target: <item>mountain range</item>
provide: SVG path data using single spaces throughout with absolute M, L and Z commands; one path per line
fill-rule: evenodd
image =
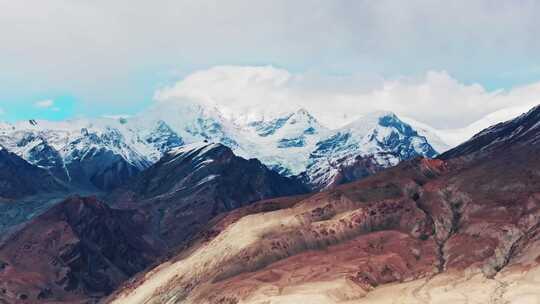
M 225 117 L 217 108 L 207 108 L 195 103 L 172 103 L 161 105 L 135 117 L 86 119 L 59 122 L 32 120 L 10 124 L 6 123 L 0 124 L 0 145 L 30 163 L 49 172 L 59 180 L 71 185 L 75 188 L 96 191 L 109 191 L 154 164 L 167 152 L 182 145 L 205 141 L 225 144 L 237 155 L 246 158 L 257 158 L 268 167 L 282 175 L 299 177 L 310 187 L 316 190 L 338 183 L 347 166 L 364 162 L 370 163 L 370 168 L 360 175 L 395 165 L 403 160 L 418 156 L 433 157 L 447 148 L 436 135 L 424 129 L 418 130 L 389 112 L 376 112 L 359 117 L 356 121 L 337 129 L 331 130 L 320 124 L 317 119 L 304 109 L 260 120 L 239 123 Z
M 507 286 L 515 276 L 520 296 L 528 291 L 537 269 L 538 201 L 538 141 L 540 137 L 540 110 L 539 106 L 512 120 L 489 127 L 451 150 L 432 128 L 388 112 L 369 113 L 338 129 L 327 129 L 305 109 L 246 122 L 229 119 L 217 109 L 188 104 L 164 104 L 135 117 L 86 119 L 58 122 L 32 120 L 0 126 L 0 303 L 97 303 L 286 303 L 302 301 L 326 303 L 386 301 L 384 290 L 389 288 L 407 303 L 431 303 L 432 299 L 454 297 L 445 284 L 456 279 L 465 280 L 455 291 L 470 300 L 468 285 L 491 289 L 502 298 L 513 296 Z M 532 269 L 532 279 L 518 273 L 524 269 Z

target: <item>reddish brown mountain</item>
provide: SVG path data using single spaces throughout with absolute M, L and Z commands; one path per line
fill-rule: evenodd
M 141 214 L 135 211 L 117 210 L 111 209 L 94 198 L 71 197 L 36 218 L 15 234 L 0 244 L 0 303 L 28 303 L 61 301 L 70 303 L 91 301 L 107 294 L 114 290 L 121 282 L 142 270 L 163 253 L 163 247 L 158 243 L 154 243 L 145 224 L 146 220 Z
M 110 298 L 113 303 L 392 303 L 540 303 L 538 284 L 540 280 L 540 145 L 536 139 L 540 137 L 540 120 L 537 108 L 514 120 L 485 130 L 466 143 L 434 160 L 416 159 L 362 180 L 311 196 L 265 201 L 234 211 L 221 218 L 187 250 L 143 276 Z

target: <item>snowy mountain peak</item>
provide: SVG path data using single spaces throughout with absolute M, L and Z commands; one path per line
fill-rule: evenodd
M 309 154 L 314 148 L 317 142 L 328 134 L 329 130 L 323 126 L 305 109 L 298 109 L 298 110 L 275 117 L 269 120 L 264 120 L 252 122 L 245 127 L 241 133 L 241 137 L 245 138 L 250 142 L 246 147 L 246 153 L 239 152 L 241 156 L 257 158 L 270 167 L 279 172 L 288 175 L 296 175 L 301 173 L 307 166 Z
M 169 151 L 174 148 L 182 146 L 184 143 L 183 139 L 175 132 L 172 129 L 167 123 L 162 120 L 158 120 L 153 127 L 150 132 L 144 136 L 144 142 L 150 145 L 157 150 L 150 156 L 153 160 L 157 161 L 161 156 Z
M 316 189 L 322 188 L 334 183 L 337 176 L 349 166 L 360 164 L 364 165 L 369 164 L 371 173 L 381 169 L 396 165 L 401 161 L 419 156 L 426 157 L 433 157 L 438 154 L 429 143 L 425 137 L 420 135 L 409 125 L 400 120 L 393 112 L 376 112 L 366 114 L 340 129 L 336 130 L 329 136 L 318 142 L 310 155 L 306 173 L 308 181 Z
M 382 123 L 384 124 L 393 123 L 391 122 L 397 123 L 401 122 L 394 113 L 385 111 L 377 111 L 373 112 L 367 113 L 357 118 L 348 124 L 340 128 L 342 130 L 353 130 L 356 132 L 369 131 L 369 130 L 378 126 Z
M 314 134 L 318 129 L 325 128 L 306 110 L 300 107 L 297 111 L 285 114 L 269 120 L 262 120 L 250 122 L 248 126 L 255 129 L 258 135 L 264 137 L 272 135 L 282 128 L 287 130 L 280 133 L 285 133 L 296 132 L 300 129 L 307 134 Z M 295 132 L 290 130 L 295 129 Z
M 171 151 L 184 151 L 179 147 L 204 141 L 220 143 L 230 148 L 235 154 L 245 158 L 256 158 L 269 167 L 284 175 L 298 175 L 307 170 L 309 175 L 314 168 L 324 171 L 326 177 L 338 161 L 358 157 L 373 157 L 378 165 L 385 167 L 395 165 L 400 161 L 417 155 L 430 157 L 437 154 L 423 136 L 419 135 L 415 128 L 399 119 L 394 113 L 381 111 L 365 114 L 346 126 L 334 130 L 328 129 L 304 108 L 265 119 L 241 123 L 227 118 L 230 113 L 222 113 L 222 109 L 187 101 L 161 101 L 144 113 L 127 118 L 111 118 L 81 119 L 61 122 L 39 121 L 0 125 L 0 144 L 33 164 L 52 171 L 66 181 L 75 177 L 72 171 L 91 166 L 98 166 L 91 172 L 86 172 L 82 178 L 92 179 L 91 183 L 103 184 L 103 176 L 115 176 L 109 171 L 122 172 L 121 176 L 128 176 L 143 170 Z

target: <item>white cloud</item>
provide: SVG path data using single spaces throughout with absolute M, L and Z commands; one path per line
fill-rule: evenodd
M 50 108 L 54 106 L 54 101 L 51 99 L 44 99 L 46 100 L 41 100 L 34 103 L 34 106 L 38 108 L 46 109 Z M 55 109 L 57 108 L 53 108 L 53 110 Z
M 525 108 L 540 103 L 540 82 L 506 91 L 489 92 L 480 85 L 460 83 L 444 71 L 430 71 L 418 78 L 404 77 L 390 80 L 378 79 L 367 80 L 356 75 L 344 76 L 327 76 L 315 73 L 294 73 L 270 66 L 257 67 L 249 66 L 219 66 L 191 74 L 170 87 L 162 88 L 156 92 L 155 99 L 159 102 L 180 102 L 191 101 L 202 102 L 210 106 L 217 106 L 230 118 L 242 120 L 251 120 L 283 112 L 292 111 L 300 107 L 306 108 L 325 124 L 331 127 L 337 127 L 351 121 L 360 114 L 377 110 L 387 110 L 428 124 L 439 129 L 448 129 L 463 128 L 493 112 L 511 107 Z
M 278 0 L 264 1 L 240 0 L 220 1 L 208 0 L 186 1 L 169 0 L 153 1 L 81 1 L 59 0 L 40 1 L 20 0 L 0 0 L 0 36 L 2 40 L 0 51 L 0 79 L 7 79 L 13 95 L 36 88 L 60 88 L 82 100 L 109 106 L 112 100 L 135 100 L 160 81 L 167 81 L 166 73 L 176 68 L 184 73 L 218 64 L 238 64 L 271 63 L 301 71 L 312 69 L 327 72 L 361 73 L 367 75 L 419 75 L 430 69 L 447 71 L 459 79 L 503 82 L 524 83 L 540 76 L 539 71 L 526 69 L 538 63 L 540 50 L 540 2 L 533 0 L 495 2 L 491 0 L 375 1 Z
M 538 101 L 535 103 L 527 104 L 519 106 L 510 106 L 510 107 L 501 109 L 487 115 L 465 127 L 461 128 L 442 130 L 434 130 L 436 134 L 443 138 L 446 143 L 451 146 L 455 146 L 465 141 L 470 138 L 475 134 L 486 128 L 487 128 L 496 124 L 502 122 L 512 119 L 530 110 L 531 108 L 540 103 Z

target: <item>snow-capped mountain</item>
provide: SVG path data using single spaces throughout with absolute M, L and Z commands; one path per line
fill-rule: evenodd
M 449 143 L 452 141 L 445 137 L 443 139 L 442 131 L 434 128 L 426 124 L 413 119 L 408 117 L 401 117 L 400 115 L 399 119 L 405 123 L 409 125 L 421 135 L 425 137 L 433 148 L 439 153 L 442 153 L 456 146 Z
M 223 117 L 220 111 L 216 108 L 209 108 L 197 103 L 187 102 L 162 102 L 155 105 L 146 112 L 128 119 L 127 127 L 137 133 L 145 133 L 148 129 L 153 128 L 156 124 L 161 122 L 165 124 L 182 139 L 184 143 L 191 143 L 205 140 L 211 142 L 219 142 L 225 144 L 230 147 L 239 147 L 237 135 L 239 131 L 238 126 Z
M 225 117 L 217 107 L 208 107 L 192 102 L 160 102 L 145 112 L 132 117 L 115 118 L 82 119 L 59 122 L 32 120 L 11 124 L 3 123 L 0 127 L 0 144 L 32 164 L 49 171 L 55 176 L 65 181 L 104 190 L 111 189 L 155 163 L 167 152 L 182 145 L 203 141 L 221 143 L 231 148 L 237 156 L 248 158 L 256 158 L 273 170 L 288 176 L 302 176 L 304 180 L 318 189 L 338 182 L 337 177 L 344 172 L 343 168 L 370 163 L 370 169 L 359 175 L 395 165 L 403 160 L 418 156 L 433 157 L 438 153 L 431 145 L 429 139 L 433 138 L 425 128 L 420 132 L 390 112 L 377 112 L 362 117 L 350 124 L 336 130 L 331 130 L 324 126 L 305 109 L 256 120 L 239 122 Z
M 315 148 L 317 143 L 330 134 L 330 130 L 323 126 L 311 115 L 304 109 L 300 109 L 294 112 L 286 114 L 278 117 L 266 120 L 255 121 L 248 123 L 242 134 L 250 143 L 249 148 L 245 148 L 245 153 L 239 152 L 249 157 L 255 157 L 259 159 L 268 166 L 281 173 L 287 175 L 298 175 L 304 171 L 309 161 L 309 155 Z
M 143 143 L 149 144 L 149 146 L 155 150 L 149 149 L 152 151 L 146 156 L 152 161 L 157 161 L 163 154 L 167 153 L 170 149 L 181 146 L 185 143 L 183 140 L 177 133 L 173 131 L 171 127 L 161 120 L 159 120 L 146 132 L 141 133 L 141 137 L 138 137 L 140 140 L 142 136 Z
M 47 170 L 60 179 L 85 188 L 96 188 L 102 190 L 107 190 L 115 187 L 125 180 L 144 169 L 152 163 L 149 158 L 152 154 L 152 146 L 143 142 L 138 138 L 121 128 L 122 121 L 106 120 L 100 119 L 96 120 L 80 120 L 61 122 L 38 121 L 32 120 L 7 126 L 0 130 L 0 143 L 8 150 L 18 155 L 30 163 L 34 165 Z
M 348 179 L 340 180 L 345 172 L 353 167 L 360 166 L 357 178 L 372 174 L 381 169 L 397 165 L 399 162 L 419 156 L 428 157 L 433 157 L 437 155 L 437 151 L 433 148 L 425 137 L 421 135 L 409 125 L 400 120 L 396 115 L 390 112 L 376 112 L 360 117 L 355 121 L 339 129 L 334 131 L 332 135 L 318 142 L 314 150 L 310 153 L 308 166 L 304 175 L 310 185 L 316 189 L 320 189 L 329 186 L 349 181 Z

